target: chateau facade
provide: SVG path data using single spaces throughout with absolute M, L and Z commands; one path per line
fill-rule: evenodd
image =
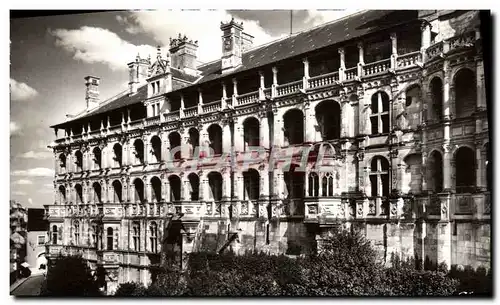
M 296 255 L 314 251 L 332 228 L 341 225 L 363 230 L 387 263 L 392 253 L 436 264 L 490 266 L 490 153 L 486 96 L 479 11 L 364 11 L 262 46 L 252 47 L 253 36 L 244 32 L 244 25 L 233 20 L 221 24 L 221 59 L 199 65 L 196 58 L 197 42 L 181 36 L 171 40 L 169 52 L 158 51 L 156 59 L 138 57 L 129 64 L 130 80 L 128 90 L 106 101 L 99 101 L 99 77 L 86 76 L 86 109 L 69 121 L 53 126 L 57 138 L 53 145 L 56 174 L 54 182 L 54 203 L 45 206 L 50 227 L 47 257 L 52 260 L 59 254 L 81 254 L 93 266 L 102 265 L 109 274 L 108 291 L 114 290 L 119 283 L 130 281 L 150 282 L 150 266 L 158 264 L 165 249 L 174 243 L 179 252 L 232 250 L 238 253 L 255 250 Z M 179 234 L 168 234 L 174 217 L 182 225 Z

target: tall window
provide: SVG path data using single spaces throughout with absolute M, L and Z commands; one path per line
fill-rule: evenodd
M 370 118 L 371 122 L 372 134 L 376 134 L 387 133 L 389 132 L 389 96 L 384 92 L 377 92 L 372 96 L 371 103 L 371 113 Z
M 138 223 L 133 223 L 132 231 L 133 245 L 135 251 L 140 251 L 140 224 Z
M 150 226 L 150 238 L 151 252 L 156 253 L 157 253 L 158 237 L 158 228 L 156 222 L 152 222 Z
M 116 143 L 113 147 L 113 155 L 114 167 L 121 167 L 122 163 L 122 147 L 120 144 Z
M 114 230 L 112 229 L 114 228 L 108 227 L 107 232 L 107 250 L 112 251 L 113 249 L 113 244 L 114 240 L 113 236 Z
M 80 184 L 76 184 L 75 186 L 76 196 L 76 202 L 77 204 L 81 204 L 83 201 L 83 195 L 82 186 Z
M 333 177 L 331 173 L 325 173 L 325 174 L 322 179 L 322 196 L 326 197 L 327 196 L 333 196 L 333 190 L 334 184 Z
M 101 153 L 101 149 L 99 147 L 95 147 L 93 150 L 93 155 L 94 169 L 101 169 L 102 167 Z
M 370 179 L 371 185 L 371 196 L 376 197 L 385 196 L 389 196 L 389 164 L 386 158 L 380 157 L 374 157 L 371 163 Z
M 312 172 L 311 174 L 310 172 L 308 179 L 309 179 L 308 184 L 308 192 L 309 196 L 317 197 L 319 194 L 319 177 L 316 172 Z
M 80 151 L 76 151 L 75 154 L 75 162 L 76 172 L 78 172 L 82 171 L 83 161 L 83 157 L 81 152 Z
M 56 225 L 55 224 L 52 228 L 52 244 L 56 245 L 58 242 L 58 229 Z
M 467 147 L 460 147 L 457 151 L 455 155 L 456 185 L 456 193 L 469 193 L 473 192 L 476 185 L 476 165 L 475 154 L 473 150 Z
M 257 200 L 259 199 L 260 185 L 260 177 L 259 173 L 255 170 L 251 169 L 243 173 L 244 179 L 244 199 Z
M 432 103 L 432 107 L 429 110 L 428 120 L 435 121 L 441 121 L 443 118 L 443 85 L 441 79 L 436 77 L 430 82 L 430 90 Z
M 74 224 L 74 233 L 75 245 L 79 245 L 80 243 L 80 227 L 79 222 L 76 221 Z
M 61 153 L 59 156 L 59 173 L 65 173 L 66 169 L 66 164 L 67 160 L 65 154 Z

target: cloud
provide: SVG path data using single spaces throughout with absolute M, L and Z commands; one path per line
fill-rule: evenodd
M 18 156 L 19 158 L 28 159 L 39 159 L 37 160 L 44 159 L 49 159 L 53 157 L 53 153 L 52 153 L 48 151 L 28 151 Z
M 14 101 L 23 101 L 28 100 L 38 95 L 38 92 L 33 88 L 29 86 L 25 83 L 19 82 L 11 78 L 10 81 L 10 85 L 11 99 Z
M 20 180 L 17 180 L 11 183 L 14 185 L 30 185 L 34 183 L 30 180 L 22 179 L 18 179 Z
M 26 192 L 22 191 L 12 191 L 11 194 L 14 195 L 21 196 L 25 196 L 27 195 Z
M 141 45 L 137 46 L 122 39 L 115 33 L 103 28 L 86 26 L 82 26 L 81 28 L 72 30 L 62 29 L 49 30 L 49 33 L 56 38 L 55 45 L 63 49 L 72 54 L 75 60 L 80 60 L 86 63 L 100 63 L 107 64 L 113 70 L 123 70 L 127 69 L 127 63 L 133 61 L 138 52 L 143 57 L 156 54 L 156 48 L 148 45 Z
M 179 33 L 186 36 L 190 39 L 197 40 L 199 46 L 197 55 L 199 60 L 205 62 L 216 60 L 221 57 L 221 38 L 220 21 L 229 21 L 232 17 L 225 10 L 185 10 L 181 12 L 178 10 L 166 10 L 164 11 L 140 11 L 130 12 L 128 16 L 119 15 L 116 18 L 120 23 L 126 26 L 126 31 L 132 34 L 140 33 L 144 33 L 148 34 L 158 42 L 163 45 L 169 45 L 170 39 L 177 37 Z M 271 41 L 280 37 L 273 36 L 260 26 L 259 22 L 254 20 L 237 20 L 243 22 L 244 31 L 254 36 L 254 46 L 260 45 Z
M 10 124 L 10 130 L 11 136 L 19 135 L 23 135 L 22 134 L 21 126 L 17 123 L 13 121 L 11 121 Z
M 38 167 L 39 168 L 34 168 L 26 170 L 16 170 L 10 173 L 14 176 L 19 176 L 40 177 L 52 177 L 55 175 L 55 171 L 53 169 Z
M 28 198 L 28 204 L 31 205 L 33 204 L 33 202 L 32 198 Z
M 307 23 L 311 23 L 313 27 L 318 25 L 338 19 L 354 13 L 360 11 L 360 9 L 330 10 L 324 9 L 326 10 L 307 10 L 308 16 L 305 21 Z

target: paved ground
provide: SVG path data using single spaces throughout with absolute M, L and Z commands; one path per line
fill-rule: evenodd
M 44 278 L 43 274 L 39 274 L 41 275 L 35 275 L 31 276 L 24 282 L 12 291 L 10 294 L 14 296 L 35 296 L 39 294 L 40 288 Z

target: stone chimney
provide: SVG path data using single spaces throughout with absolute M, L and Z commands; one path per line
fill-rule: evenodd
M 140 85 L 145 83 L 147 78 L 149 77 L 149 73 L 150 59 L 141 59 L 138 53 L 134 62 L 128 63 L 129 73 L 129 93 L 132 94 L 136 93 Z
M 99 89 L 100 77 L 88 76 L 84 78 L 86 87 L 86 92 L 85 96 L 86 102 L 86 110 L 89 111 L 94 109 L 99 106 Z
M 226 23 L 221 22 L 220 28 L 222 31 L 222 50 L 221 67 L 222 73 L 230 72 L 242 64 L 242 54 L 245 48 L 251 45 L 253 37 L 247 34 L 243 33 L 243 23 L 235 22 L 233 17 L 230 22 Z
M 198 73 L 196 69 L 197 63 L 197 57 L 198 41 L 189 40 L 185 35 L 183 36 L 179 34 L 178 38 L 174 39 L 170 38 L 170 47 L 169 51 L 171 58 L 171 66 L 181 70 L 188 74 L 195 75 Z
M 251 35 L 244 32 L 242 32 L 242 41 L 241 45 L 242 49 L 242 54 L 253 47 L 253 42 L 254 36 Z

